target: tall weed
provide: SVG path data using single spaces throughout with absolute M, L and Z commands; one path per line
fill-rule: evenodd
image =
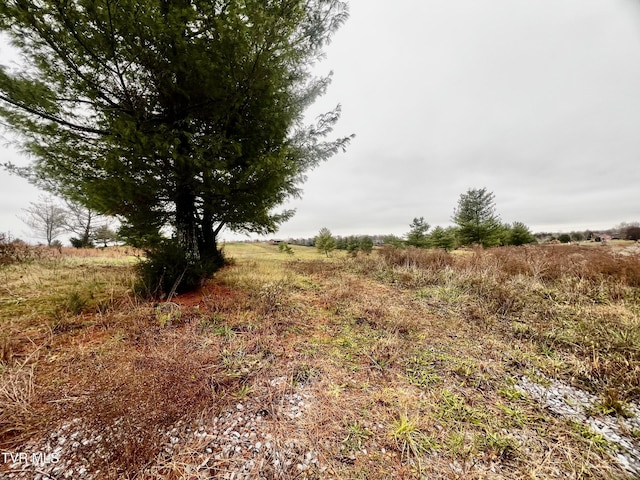
M 640 336 L 637 331 L 639 305 L 638 288 L 640 277 L 640 255 L 633 251 L 622 251 L 607 247 L 569 246 L 528 246 L 467 250 L 451 254 L 441 251 L 384 247 L 377 259 L 379 265 L 377 278 L 405 288 L 417 289 L 421 297 L 435 299 L 434 293 L 439 287 L 461 292 L 454 300 L 458 305 L 447 305 L 447 315 L 457 311 L 468 321 L 479 322 L 519 339 L 525 330 L 529 339 L 537 344 L 541 352 L 560 351 L 565 362 L 572 365 L 572 379 L 594 393 L 604 388 L 616 388 L 622 398 L 640 398 Z M 510 323 L 518 327 L 503 329 L 497 321 Z M 369 264 L 368 271 L 375 271 Z

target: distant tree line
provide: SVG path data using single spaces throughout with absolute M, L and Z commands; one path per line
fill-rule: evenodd
M 451 219 L 455 225 L 446 227 L 438 226 L 432 229 L 424 217 L 415 217 L 409 226 L 409 232 L 402 237 L 394 235 L 369 235 L 333 236 L 327 228 L 323 228 L 316 237 L 310 238 L 289 239 L 288 243 L 297 245 L 315 247 L 321 252 L 329 256 L 333 250 L 344 250 L 353 255 L 359 252 L 370 253 L 374 245 L 391 245 L 397 247 L 435 248 L 449 250 L 461 247 L 477 245 L 485 247 L 504 246 L 510 245 L 515 246 L 553 241 L 564 243 L 586 241 L 603 241 L 611 239 L 640 240 L 640 222 L 624 223 L 612 229 L 596 232 L 588 230 L 565 233 L 538 233 L 534 235 L 525 223 L 518 221 L 507 223 L 502 221 L 496 211 L 494 194 L 485 188 L 469 189 L 461 194 Z
M 393 235 L 333 237 L 327 228 L 322 228 L 317 237 L 305 239 L 290 239 L 289 243 L 300 245 L 313 246 L 328 256 L 333 249 L 344 250 L 354 255 L 359 252 L 370 253 L 374 245 L 392 245 L 397 247 L 436 248 L 447 250 L 452 250 L 461 246 L 480 245 L 487 247 L 503 245 L 521 245 L 536 242 L 536 239 L 527 226 L 521 222 L 515 222 L 508 224 L 501 222 L 495 208 L 494 194 L 483 189 L 470 189 L 461 196 L 452 218 L 456 226 L 446 227 L 437 226 L 430 231 L 431 227 L 424 217 L 415 217 L 411 223 L 409 232 L 403 238 Z
M 376 245 L 383 245 L 388 235 L 365 235 L 335 236 L 331 235 L 335 242 L 335 249 L 339 250 L 354 251 L 354 250 L 369 251 Z M 318 236 L 314 237 L 304 238 L 291 238 L 287 240 L 288 244 L 303 246 L 315 247 Z
M 494 194 L 485 188 L 471 189 L 461 195 L 452 217 L 455 226 L 445 227 L 437 226 L 430 232 L 430 225 L 425 221 L 424 217 L 414 218 L 405 239 L 390 237 L 386 239 L 386 243 L 398 246 L 411 246 L 419 248 L 438 248 L 446 250 L 450 250 L 463 246 L 480 245 L 484 247 L 507 245 L 522 245 L 536 242 L 536 239 L 527 226 L 521 222 L 503 223 L 496 212 Z
M 566 233 L 538 233 L 534 235 L 525 223 L 517 221 L 508 224 L 501 220 L 496 211 L 494 194 L 485 188 L 471 189 L 461 195 L 452 217 L 454 226 L 446 227 L 437 226 L 430 231 L 430 226 L 423 217 L 415 217 L 409 227 L 409 232 L 402 238 L 391 235 L 384 238 L 384 243 L 400 247 L 409 246 L 420 248 L 438 248 L 449 250 L 464 246 L 479 245 L 486 247 L 514 245 L 515 246 L 556 240 L 562 243 L 589 241 L 598 242 L 611 239 L 631 240 L 636 241 L 640 240 L 640 222 L 624 223 L 612 229 L 597 232 L 589 230 Z
M 640 222 L 630 222 L 628 223 L 622 223 L 615 227 L 609 229 L 596 231 L 587 229 L 583 231 L 572 231 L 567 233 L 561 232 L 542 232 L 534 234 L 539 242 L 544 242 L 556 240 L 563 243 L 589 241 L 592 242 L 599 242 L 607 240 L 625 240 L 636 241 L 640 240 Z

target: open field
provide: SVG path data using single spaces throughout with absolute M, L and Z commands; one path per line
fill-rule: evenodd
M 227 244 L 224 249 L 231 262 L 200 290 L 159 304 L 135 298 L 131 252 L 76 257 L 55 253 L 0 267 L 0 471 L 1 478 L 278 479 L 620 478 L 640 476 L 640 250 L 636 245 L 521 247 L 453 252 L 384 249 L 353 258 L 337 254 L 328 260 L 311 248 L 292 246 L 293 256 L 265 244 Z

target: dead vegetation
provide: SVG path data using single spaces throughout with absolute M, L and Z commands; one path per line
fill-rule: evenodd
M 640 257 L 604 247 L 525 247 L 459 252 L 384 249 L 375 255 L 323 260 L 316 253 L 301 261 L 278 255 L 276 246 L 263 261 L 251 248 L 228 246 L 227 253 L 237 259 L 200 292 L 175 298 L 177 309 L 165 309 L 136 299 L 131 292 L 131 267 L 117 258 L 45 259 L 2 267 L 0 354 L 0 451 L 32 447 L 75 420 L 94 440 L 77 451 L 77 460 L 104 478 L 207 478 L 230 470 L 213 460 L 216 449 L 202 440 L 186 441 L 170 456 L 163 449 L 167 431 L 180 423 L 204 422 L 241 400 L 254 412 L 261 412 L 274 444 L 316 452 L 319 460 L 304 471 L 262 469 L 264 478 L 591 478 L 625 478 L 625 473 L 612 461 L 613 447 L 591 432 L 549 412 L 515 388 L 520 376 L 555 378 L 600 396 L 599 412 L 622 416 L 640 397 Z M 283 397 L 302 393 L 309 405 L 302 416 L 290 418 L 279 413 Z

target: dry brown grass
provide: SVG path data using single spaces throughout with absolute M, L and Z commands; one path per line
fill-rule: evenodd
M 56 250 L 45 247 L 33 247 L 20 242 L 4 243 L 0 237 L 0 265 L 7 265 L 37 260 L 58 253 Z
M 72 353 L 64 360 L 59 361 L 55 370 L 41 373 L 56 378 L 57 388 L 39 390 L 40 407 L 52 425 L 79 418 L 85 431 L 102 432 L 102 438 L 87 451 L 94 466 L 118 474 L 137 470 L 147 463 L 151 457 L 157 454 L 163 443 L 165 432 L 180 419 L 198 414 L 212 405 L 212 387 L 219 381 L 215 369 L 220 355 L 214 350 L 205 349 L 189 340 L 189 333 L 180 330 L 159 334 L 158 327 L 141 322 L 138 329 L 120 330 L 122 338 L 117 340 L 120 348 L 97 351 L 89 346 L 84 352 Z
M 76 259 L 81 258 L 95 258 L 122 259 L 128 257 L 138 257 L 144 254 L 142 251 L 131 247 L 123 246 L 117 246 L 102 248 L 88 248 L 80 249 L 69 247 L 49 247 L 42 245 L 33 246 L 22 242 L 6 242 L 0 233 L 0 265 L 6 265 L 36 261 L 44 259 L 72 258 Z
M 31 431 L 37 420 L 32 409 L 34 366 L 18 365 L 13 367 L 5 367 L 0 388 L 0 438 L 12 438 L 24 440 L 25 434 Z
M 614 386 L 624 398 L 637 400 L 640 396 L 640 336 L 638 328 L 638 296 L 640 292 L 640 255 L 636 253 L 625 254 L 607 247 L 547 246 L 543 247 L 513 247 L 471 251 L 461 255 L 438 252 L 438 256 L 449 256 L 446 260 L 434 264 L 434 251 L 415 251 L 408 253 L 413 262 L 407 268 L 403 252 L 383 252 L 382 259 L 388 269 L 366 267 L 368 271 L 378 271 L 378 277 L 406 287 L 418 289 L 419 295 L 441 304 L 446 303 L 464 313 L 470 320 L 481 321 L 520 339 L 534 342 L 539 351 L 561 351 L 576 369 L 567 369 L 565 377 L 595 393 Z
M 293 261 L 262 244 L 256 251 L 268 253 L 264 261 L 244 244 L 239 258 L 199 292 L 174 298 L 178 308 L 169 312 L 131 296 L 128 265 L 117 259 L 50 259 L 5 268 L 0 337 L 0 441 L 0 451 L 37 443 L 70 423 L 94 434 L 95 442 L 79 450 L 77 461 L 101 470 L 103 478 L 213 478 L 232 473 L 232 464 L 215 463 L 201 438 L 186 441 L 170 455 L 163 452 L 167 432 L 178 425 L 199 424 L 243 400 L 247 412 L 265 412 L 264 428 L 279 448 L 316 452 L 325 470 L 309 469 L 305 478 L 495 478 L 625 478 L 611 460 L 607 446 L 521 395 L 513 386 L 520 376 L 542 374 L 603 394 L 603 408 L 623 411 L 625 403 L 640 398 L 640 363 L 638 255 L 620 255 L 605 248 L 515 248 L 448 253 L 437 251 L 383 249 L 380 255 L 326 261 L 319 257 Z M 287 395 L 302 394 L 310 406 L 296 419 L 281 414 Z M 266 464 L 261 472 L 265 478 L 303 478 L 293 465 L 281 470 Z
M 423 269 L 430 270 L 443 268 L 452 265 L 454 260 L 452 255 L 443 250 L 437 249 L 431 249 L 427 250 L 414 247 L 408 247 L 405 249 L 401 249 L 386 245 L 379 250 L 379 254 L 387 265 L 399 267 Z

